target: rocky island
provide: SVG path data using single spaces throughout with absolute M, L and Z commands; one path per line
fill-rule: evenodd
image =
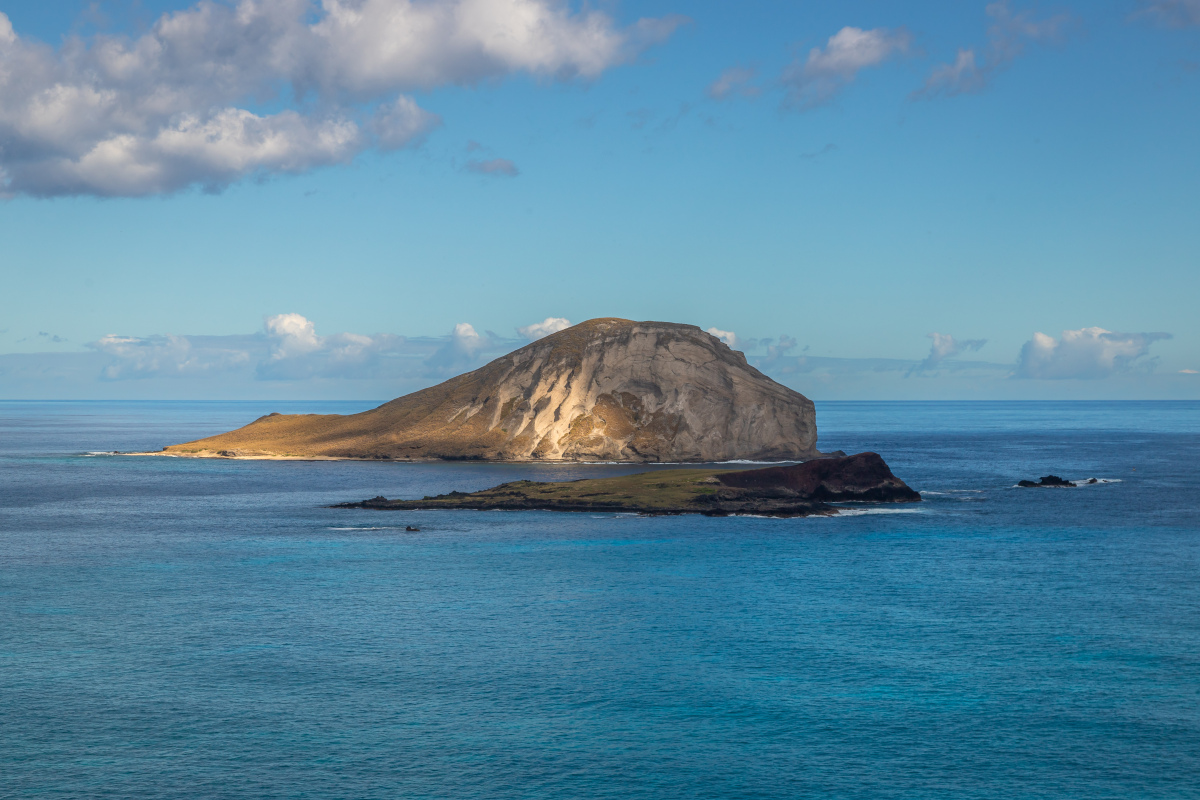
M 1039 481 L 1035 482 L 1030 480 L 1020 480 L 1016 485 L 1021 488 L 1073 488 L 1083 485 L 1090 485 L 1102 482 L 1096 478 L 1092 478 L 1085 481 L 1075 481 L 1067 480 L 1055 475 L 1041 476 Z
M 834 502 L 920 502 L 921 496 L 893 474 L 879 454 L 869 452 L 845 457 L 822 458 L 795 465 L 743 470 L 715 469 L 669 469 L 618 477 L 559 482 L 516 481 L 475 493 L 454 492 L 418 500 L 391 500 L 381 497 L 334 507 L 388 510 L 463 509 L 488 510 L 537 510 L 607 512 L 633 512 L 652 515 L 699 514 L 714 516 L 749 514 L 782 517 L 837 514 Z
M 588 321 L 538 340 L 476 370 L 355 415 L 267 415 L 238 430 L 162 449 L 162 455 L 237 458 L 542 461 L 698 462 L 741 460 L 796 461 L 818 457 L 814 405 L 808 398 L 770 379 L 747 363 L 745 356 L 694 325 L 605 318 Z

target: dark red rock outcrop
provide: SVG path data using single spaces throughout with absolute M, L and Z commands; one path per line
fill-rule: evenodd
M 792 466 L 767 468 L 718 474 L 715 478 L 723 485 L 735 488 L 761 490 L 788 490 L 811 500 L 827 501 L 913 502 L 921 499 L 920 495 L 895 476 L 881 457 L 872 451 L 844 457 L 816 459 Z

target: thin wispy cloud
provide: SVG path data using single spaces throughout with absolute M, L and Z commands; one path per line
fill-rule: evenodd
M 7 16 L 0 12 L 0 74 L 21 78 L 0 80 L 0 194 L 134 196 L 171 193 L 193 185 L 216 191 L 248 176 L 296 173 L 350 161 L 366 149 L 392 150 L 414 145 L 440 122 L 437 115 L 419 107 L 408 93 L 450 85 L 467 85 L 519 72 L 557 80 L 596 77 L 670 35 L 683 18 L 648 19 L 623 28 L 600 11 L 574 9 L 556 0 L 448 0 L 434 4 L 409 0 L 324 0 L 316 10 L 308 0 L 244 0 L 228 5 L 207 1 L 160 17 L 139 37 L 104 35 L 68 38 L 58 49 L 17 34 Z M 258 110 L 279 100 L 283 110 Z
M 19 339 L 17 343 L 23 343 L 33 341 L 56 344 L 69 342 L 68 340 L 58 335 L 43 331 L 39 331 L 35 336 L 29 336 Z M 3 330 L 0 334 L 8 332 Z
M 1195 26 L 1200 26 L 1200 0 L 1144 0 L 1142 7 L 1136 16 L 1153 19 L 1170 27 L 1179 28 Z
M 829 38 L 824 47 L 811 48 L 806 58 L 796 60 L 784 70 L 781 80 L 787 91 L 785 102 L 789 107 L 804 110 L 828 104 L 865 69 L 878 66 L 889 60 L 909 52 L 913 39 L 906 30 L 879 28 L 868 30 L 847 26 Z
M 466 167 L 468 171 L 478 174 L 496 177 L 517 177 L 521 172 L 513 161 L 503 158 L 494 158 L 485 160 L 476 159 L 468 161 Z
M 987 344 L 987 339 L 967 340 L 956 340 L 952 335 L 935 332 L 927 335 L 932 341 L 929 354 L 925 359 L 908 370 L 905 376 L 921 375 L 928 374 L 936 370 L 948 359 L 952 359 L 966 352 L 976 352 Z
M 105 380 L 120 380 L 168 377 L 186 377 L 224 372 L 248 365 L 252 355 L 241 348 L 195 347 L 188 337 L 172 335 L 141 337 L 107 335 L 96 341 L 88 343 L 88 347 L 109 357 L 110 361 L 102 370 L 101 378 Z
M 756 97 L 762 93 L 762 88 L 752 83 L 758 73 L 756 69 L 748 67 L 735 66 L 725 70 L 705 91 L 709 98 L 716 100 L 723 100 L 735 97 Z
M 922 87 L 913 93 L 912 98 L 919 99 L 979 92 L 988 87 L 997 73 L 1005 69 L 1017 58 L 1022 55 L 1030 44 L 1053 41 L 1062 37 L 1075 20 L 1066 13 L 1038 19 L 1031 10 L 1014 12 L 1009 0 L 999 0 L 989 4 L 984 11 L 990 20 L 987 32 L 988 44 L 981 54 L 976 48 L 959 48 L 954 62 L 940 64 L 933 69 Z

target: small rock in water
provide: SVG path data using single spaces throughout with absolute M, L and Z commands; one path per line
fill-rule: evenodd
M 420 532 L 420 528 L 410 525 L 405 528 L 406 532 Z
M 1043 488 L 1052 487 L 1056 488 L 1069 487 L 1075 487 L 1075 483 L 1063 479 L 1054 475 L 1042 476 L 1039 482 L 1024 480 L 1019 481 L 1017 485 L 1024 488 Z M 1096 482 L 1094 478 L 1091 482 Z

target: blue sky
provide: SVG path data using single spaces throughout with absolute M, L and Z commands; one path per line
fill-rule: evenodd
M 816 398 L 1200 398 L 1200 6 L 1200 0 L 1084 2 L 598 3 L 585 7 L 544 0 L 458 0 L 451 2 L 260 0 L 244 4 L 0 2 L 0 104 L 0 397 L 253 397 L 390 398 L 481 363 L 538 335 L 517 330 L 545 320 L 614 316 L 687 322 L 720 331 L 772 376 Z

